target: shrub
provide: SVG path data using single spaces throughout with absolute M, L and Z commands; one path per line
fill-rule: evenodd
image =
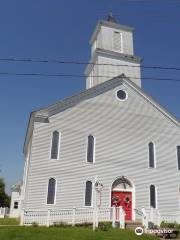
M 67 227 L 68 225 L 68 224 L 62 221 L 58 222 L 53 222 L 53 227 Z
M 92 223 L 85 222 L 83 223 L 79 223 L 75 224 L 75 226 L 80 227 L 87 227 L 92 226 Z
M 180 229 L 180 224 L 176 223 L 175 222 L 174 228 L 179 229 Z
M 154 223 L 150 221 L 148 223 L 148 229 L 154 229 L 155 227 L 154 228 Z
M 165 228 L 174 228 L 178 225 L 180 224 L 173 223 L 162 221 L 160 225 L 160 227 Z
M 105 231 L 109 231 L 112 227 L 112 226 L 111 222 L 100 222 L 98 227 L 99 227 L 100 230 Z
M 32 222 L 31 226 L 32 224 L 32 227 L 38 227 L 38 223 L 36 222 Z

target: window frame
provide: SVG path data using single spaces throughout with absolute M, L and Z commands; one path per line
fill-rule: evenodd
M 46 192 L 46 204 L 47 206 L 51 206 L 56 205 L 56 200 L 57 186 L 57 179 L 54 177 L 49 177 L 47 182 L 47 186 L 46 189 L 47 187 Z M 50 179 L 54 179 L 55 181 L 55 188 L 54 199 L 54 203 L 48 203 L 47 199 L 48 201 L 48 195 L 49 185 L 49 181 Z
M 18 201 L 14 201 L 13 204 L 13 209 L 17 210 L 18 208 L 19 210 L 19 202 Z M 16 204 L 14 203 L 17 203 L 17 207 L 15 207 Z
M 154 184 L 150 184 L 149 187 L 149 204 L 150 208 L 157 209 L 158 209 L 158 205 L 157 207 L 158 204 L 157 197 L 157 186 Z M 151 186 L 154 186 L 155 190 L 155 208 L 151 206 Z
M 153 141 L 149 141 L 148 146 L 148 168 L 151 169 L 156 169 L 156 146 L 154 142 Z M 153 152 L 154 164 L 153 168 L 151 165 L 150 167 L 150 146 L 149 148 L 150 144 L 151 142 L 153 145 Z
M 116 98 L 117 100 L 122 102 L 127 100 L 128 98 L 128 94 L 127 90 L 126 90 L 122 88 L 118 88 L 120 89 L 116 90 L 115 95 L 116 93 Z M 118 91 L 120 91 L 120 90 L 125 92 L 126 96 L 126 98 L 124 99 L 120 99 L 117 95 Z
M 95 151 L 96 139 L 93 134 L 89 134 L 86 138 L 86 163 L 90 164 L 94 164 L 95 162 Z M 93 153 L 93 161 L 92 162 L 88 161 L 88 145 L 89 141 L 88 143 L 89 136 L 92 136 L 94 140 Z
M 60 158 L 60 147 L 61 143 L 60 145 L 61 141 L 61 134 L 62 136 L 61 131 L 55 130 L 54 129 L 51 133 L 51 138 L 50 153 L 50 160 L 55 161 L 59 160 Z M 58 132 L 59 133 L 59 137 L 58 148 L 57 158 L 52 158 L 52 149 L 53 135 L 54 132 Z
M 94 194 L 93 187 L 94 182 L 91 180 L 89 179 L 85 181 L 84 188 L 84 207 L 87 208 L 92 208 L 93 206 L 93 198 Z M 89 206 L 86 205 L 86 184 L 87 182 L 91 182 L 92 186 L 91 191 L 91 205 Z

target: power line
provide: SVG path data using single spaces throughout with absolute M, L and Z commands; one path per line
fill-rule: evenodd
M 147 3 L 152 2 L 150 3 L 155 2 L 159 2 L 174 3 L 179 3 L 180 1 L 178 0 L 119 0 L 116 2 L 123 2 L 121 3 L 131 2 L 132 4 L 132 2 L 136 3 L 141 2 L 139 3 L 144 2 L 149 2 Z
M 71 64 L 82 65 L 86 65 L 91 64 L 89 65 L 106 66 L 124 67 L 139 68 L 139 66 L 137 65 L 119 64 L 100 63 L 87 62 L 81 61 L 67 61 L 59 60 L 41 59 L 33 59 L 29 58 L 25 59 L 13 58 L 0 58 L 0 61 L 15 62 L 19 62 L 40 63 L 44 63 L 61 64 Z M 172 67 L 154 66 L 156 65 L 152 66 L 141 65 L 141 68 L 152 69 L 169 70 L 173 70 L 180 71 L 180 67 Z
M 0 72 L 0 75 L 15 76 L 29 76 L 46 77 L 74 77 L 85 78 L 85 76 L 84 75 L 76 74 L 52 74 L 36 73 L 19 73 L 11 72 L 13 73 L 7 72 Z M 168 78 L 162 78 L 146 77 L 139 78 L 135 77 L 131 77 L 127 76 L 126 77 L 131 79 L 148 80 L 165 81 L 169 81 L 180 82 L 180 79 Z M 103 76 L 98 75 L 97 76 L 93 76 L 93 77 L 102 78 L 108 78 L 112 79 L 114 77 L 110 76 L 102 75 Z
M 160 17 L 164 18 L 171 17 L 179 17 L 179 13 L 170 12 L 164 14 L 152 13 L 144 13 L 128 12 L 130 11 L 126 12 L 124 11 L 120 13 L 113 13 L 113 16 L 116 17 L 127 16 L 127 15 L 139 17 Z M 98 15 L 107 16 L 107 13 L 98 13 Z

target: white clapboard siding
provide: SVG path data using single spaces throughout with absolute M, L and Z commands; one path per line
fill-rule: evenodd
M 84 101 L 69 109 L 50 117 L 50 123 L 35 123 L 34 128 L 28 173 L 27 184 L 24 205 L 24 209 L 37 209 L 46 210 L 49 208 L 57 209 L 61 208 L 84 207 L 84 202 L 85 184 L 87 180 L 94 180 L 96 175 L 104 186 L 102 193 L 102 207 L 110 207 L 111 201 L 111 189 L 113 181 L 118 177 L 124 176 L 131 180 L 135 186 L 135 207 L 140 208 L 144 207 L 149 208 L 149 185 L 152 184 L 156 185 L 157 191 L 157 206 L 160 211 L 164 213 L 169 209 L 173 212 L 179 210 L 179 201 L 180 173 L 177 169 L 177 165 L 176 146 L 180 144 L 180 134 L 179 127 L 177 126 L 131 88 L 124 83 L 121 87 L 127 91 L 128 95 L 127 101 L 119 101 L 116 97 L 116 91 L 120 88 L 118 87 L 93 98 Z M 59 160 L 50 160 L 51 135 L 54 130 L 61 131 L 61 139 Z M 48 180 L 51 176 L 57 179 L 57 183 L 56 204 L 52 206 L 46 205 L 47 189 Z M 95 138 L 95 164 L 86 163 L 87 135 L 92 134 Z M 154 142 L 156 149 L 156 169 L 148 169 L 148 144 L 151 140 Z
M 128 78 L 134 82 L 139 86 L 141 86 L 141 79 L 140 64 L 136 63 L 128 62 L 118 59 L 109 58 L 107 57 L 99 56 L 98 59 L 98 64 L 100 64 L 98 67 L 98 72 L 99 76 L 106 76 L 103 78 L 104 77 L 99 78 L 99 83 L 106 81 L 114 77 L 118 76 L 122 74 L 125 74 Z M 104 64 L 110 64 L 108 65 L 102 65 Z M 115 65 L 121 65 L 119 66 L 115 67 L 117 66 Z M 96 85 L 95 83 L 94 85 Z M 134 67 L 131 67 L 132 66 Z

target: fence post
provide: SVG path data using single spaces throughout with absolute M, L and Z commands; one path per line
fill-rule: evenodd
M 115 228 L 116 216 L 116 209 L 114 205 L 112 208 L 112 227 Z
M 100 208 L 96 207 L 96 225 L 95 223 L 96 228 L 98 228 L 98 224 L 99 216 L 98 217 L 99 213 L 99 209 Z
M 119 208 L 119 227 L 123 229 L 125 228 L 125 213 L 121 205 Z
M 93 231 L 95 231 L 96 227 L 96 207 L 94 207 L 93 210 Z
M 75 226 L 75 220 L 76 208 L 73 208 L 72 211 L 72 226 Z
M 5 219 L 6 210 L 5 206 L 3 209 L 3 216 Z
M 179 225 L 180 223 L 180 211 L 177 216 L 177 219 L 176 220 Z
M 154 210 L 151 206 L 150 211 L 150 220 L 153 224 L 154 222 Z
M 161 216 L 159 210 L 157 213 L 157 225 L 160 226 L 161 222 Z
M 24 224 L 24 218 L 25 210 L 23 208 L 21 211 L 20 221 L 20 225 L 23 226 Z
M 50 209 L 48 209 L 47 212 L 47 221 L 46 226 L 49 227 L 50 223 Z

